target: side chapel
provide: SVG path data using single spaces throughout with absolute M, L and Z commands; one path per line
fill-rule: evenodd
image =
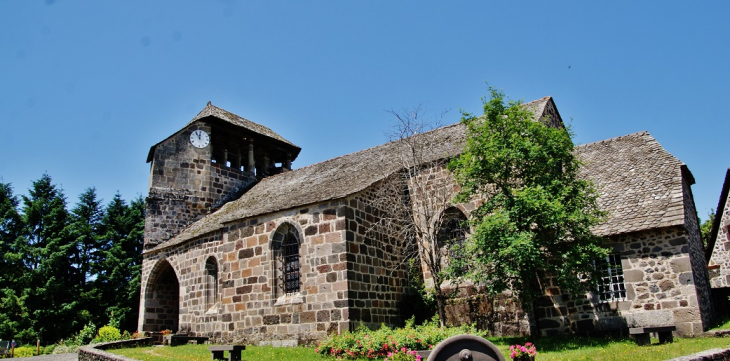
M 139 325 L 141 331 L 171 330 L 231 342 L 283 345 L 295 345 L 321 339 L 329 333 L 351 330 L 361 323 L 371 327 L 401 324 L 408 279 L 405 270 L 392 271 L 404 256 L 398 244 L 375 243 L 371 230 L 378 213 L 369 202 L 387 178 L 403 168 L 397 156 L 405 149 L 396 141 L 297 169 L 291 167 L 301 149 L 272 130 L 209 104 L 195 117 L 175 133 L 151 147 L 147 160 L 151 165 L 146 215 Z M 661 323 L 676 324 L 678 335 L 698 335 L 709 327 L 713 313 L 708 277 L 691 186 L 695 182 L 687 166 L 664 149 L 648 132 L 642 132 L 575 147 L 583 164 L 582 175 L 594 182 L 600 194 L 599 204 L 610 216 L 593 231 L 604 238 L 613 253 L 598 266 L 604 271 L 603 286 L 587 295 L 569 295 L 550 285 L 530 316 L 506 298 L 449 305 L 450 323 L 475 322 L 497 335 L 590 333 L 619 331 L 627 326 L 646 326 Z M 417 135 L 429 139 L 428 159 L 447 160 L 460 154 L 466 131 L 460 123 Z M 560 115 L 551 96 L 524 104 L 534 113 L 536 121 L 548 121 L 554 126 L 562 126 Z M 443 211 L 446 219 L 467 219 L 475 204 L 454 204 Z M 451 178 L 444 166 L 429 170 L 434 177 Z M 499 318 L 483 319 L 484 309 L 499 310 Z M 465 298 L 478 296 L 478 290 L 467 293 Z M 442 222 L 447 229 L 459 222 Z

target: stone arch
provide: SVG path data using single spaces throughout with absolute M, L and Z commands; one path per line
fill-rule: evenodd
M 469 232 L 469 228 L 467 223 L 468 219 L 465 213 L 455 205 L 444 210 L 438 219 L 438 223 L 436 241 L 443 254 L 447 258 L 452 258 L 456 256 L 453 251 L 454 247 L 459 247 L 463 245 Z
M 300 292 L 301 286 L 300 260 L 301 258 L 301 231 L 297 225 L 288 222 L 284 222 L 272 233 L 271 238 L 270 245 L 273 255 L 273 288 L 275 297 L 293 294 Z
M 204 268 L 204 281 L 205 303 L 206 311 L 210 312 L 214 310 L 219 301 L 218 282 L 219 280 L 218 263 L 214 256 L 209 256 L 206 261 Z
M 149 275 L 144 295 L 145 305 L 142 331 L 156 332 L 168 329 L 174 332 L 178 330 L 179 322 L 180 288 L 177 275 L 173 267 L 167 259 L 161 259 L 155 265 Z

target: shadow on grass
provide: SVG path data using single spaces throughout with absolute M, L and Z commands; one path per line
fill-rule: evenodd
M 539 350 L 545 352 L 574 350 L 577 349 L 595 347 L 605 347 L 612 343 L 634 343 L 631 339 L 624 337 L 599 337 L 577 336 L 563 336 L 559 337 L 510 337 L 488 338 L 491 342 L 498 346 L 503 345 L 510 345 L 519 344 L 523 345 L 527 342 L 531 342 L 537 346 Z

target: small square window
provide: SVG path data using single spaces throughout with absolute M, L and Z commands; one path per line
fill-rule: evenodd
M 626 300 L 626 291 L 624 283 L 624 276 L 621 261 L 620 254 L 614 253 L 615 254 L 610 254 L 603 260 L 597 263 L 597 267 L 600 274 L 599 284 L 597 292 L 600 302 L 606 302 L 622 301 Z

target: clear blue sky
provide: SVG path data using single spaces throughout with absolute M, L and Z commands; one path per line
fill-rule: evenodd
M 730 165 L 730 120 L 728 114 L 730 94 L 730 1 L 591 2 L 501 1 L 115 1 L 20 0 L 0 2 L 0 177 L 14 186 L 15 194 L 26 194 L 31 183 L 47 171 L 74 205 L 79 194 L 93 185 L 106 203 L 118 190 L 126 200 L 147 193 L 149 166 L 145 162 L 149 147 L 181 128 L 209 102 L 268 127 L 304 149 L 293 166 L 300 167 L 382 143 L 393 122 L 386 110 L 408 108 L 421 104 L 435 114 L 448 109 L 444 123 L 458 122 L 460 109 L 478 114 L 488 83 L 504 90 L 512 99 L 532 100 L 552 94 L 564 120 L 571 122 L 580 145 L 647 129 L 668 151 L 687 164 L 698 182 L 692 187 L 701 219 L 705 219 L 710 209 L 716 207 L 725 171 Z

